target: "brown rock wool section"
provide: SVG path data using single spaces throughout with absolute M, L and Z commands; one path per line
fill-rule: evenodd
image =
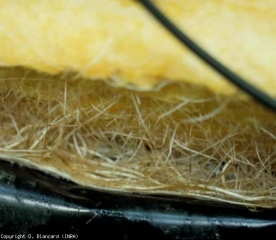
M 124 0 L 36 1 L 0 1 L 0 158 L 41 170 L 50 174 L 68 179 L 82 185 L 101 190 L 184 196 L 209 200 L 224 201 L 250 206 L 276 207 L 276 136 L 275 115 L 243 95 L 239 91 L 210 69 L 166 32 L 137 2 Z M 225 0 L 201 1 L 165 1 L 154 1 L 183 29 L 212 54 L 255 85 L 272 95 L 276 95 L 276 75 L 274 69 L 276 54 L 273 50 L 276 40 L 276 26 L 272 20 L 276 15 L 276 4 L 273 0 L 261 1 L 229 1 Z

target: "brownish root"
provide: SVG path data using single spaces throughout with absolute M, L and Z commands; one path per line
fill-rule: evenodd
M 72 76 L 49 76 L 19 68 L 2 70 L 0 78 L 0 158 L 39 169 L 54 175 L 63 177 L 85 186 L 105 190 L 151 194 L 173 195 L 234 203 L 247 206 L 276 207 L 276 144 L 275 117 L 254 103 L 236 98 L 219 96 L 199 87 L 171 83 L 158 91 L 142 92 L 113 87 L 103 81 L 93 81 L 77 79 Z

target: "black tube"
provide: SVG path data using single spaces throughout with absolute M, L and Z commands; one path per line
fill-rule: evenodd
M 265 106 L 270 109 L 276 112 L 276 100 L 271 97 L 249 83 L 229 69 L 215 59 L 192 40 L 184 33 L 171 22 L 150 0 L 139 0 L 153 15 L 157 19 L 162 23 L 164 27 L 174 35 L 177 39 L 191 50 L 209 65 L 228 80 L 232 83 L 237 86 L 252 97 Z

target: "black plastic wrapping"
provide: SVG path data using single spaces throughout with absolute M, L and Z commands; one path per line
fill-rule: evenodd
M 37 171 L 0 161 L 0 239 L 11 236 L 25 238 L 40 239 L 44 238 L 75 239 L 194 239 L 239 239 L 244 236 L 248 239 L 275 239 L 276 225 L 276 210 L 264 210 L 252 211 L 248 209 L 227 204 L 209 203 L 200 201 L 135 195 L 121 195 L 96 191 L 82 187 L 68 181 L 52 177 Z

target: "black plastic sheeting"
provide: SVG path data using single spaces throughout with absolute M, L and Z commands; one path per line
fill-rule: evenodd
M 17 238 L 47 239 L 51 238 L 68 239 L 185 239 L 239 239 L 243 236 L 247 239 L 275 239 L 276 227 L 276 210 L 264 210 L 252 211 L 248 209 L 227 204 L 222 204 L 185 199 L 153 197 L 138 195 L 123 195 L 96 191 L 79 186 L 71 182 L 54 178 L 43 173 L 6 162 L 0 160 L 0 239 Z

